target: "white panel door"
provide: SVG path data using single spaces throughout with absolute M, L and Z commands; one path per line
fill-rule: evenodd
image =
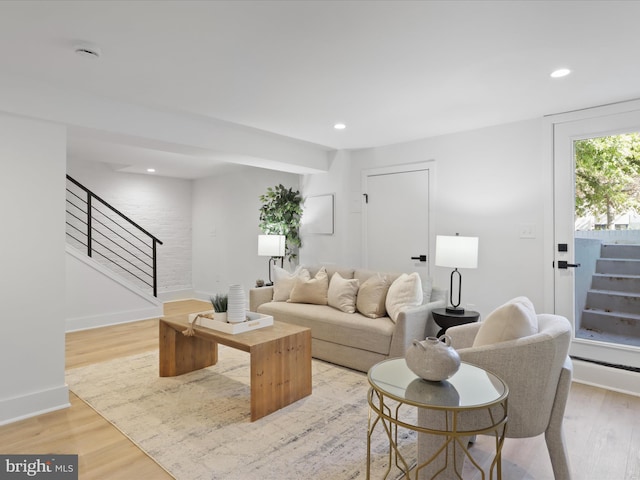
M 430 169 L 424 164 L 366 171 L 363 175 L 364 209 L 363 240 L 363 265 L 369 269 L 398 272 L 418 272 L 424 282 L 429 276 L 428 258 L 429 252 L 429 189 Z

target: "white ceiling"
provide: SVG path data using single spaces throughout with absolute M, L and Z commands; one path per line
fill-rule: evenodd
M 50 1 L 0 1 L 0 72 L 45 81 L 52 84 L 164 110 L 207 116 L 338 149 L 378 146 L 626 100 L 640 98 L 640 35 L 637 24 L 640 13 L 639 1 L 111 1 Z M 101 144 L 74 135 L 69 146 L 80 156 L 100 160 Z M 79 41 L 93 42 L 103 50 L 100 59 L 87 59 L 74 54 L 72 46 Z M 195 171 L 203 169 L 196 158 L 166 153 L 161 161 L 186 166 L 193 160 Z M 119 164 L 131 164 L 148 153 L 119 147 Z M 548 74 L 560 66 L 574 71 L 569 77 L 553 80 Z M 347 124 L 347 130 L 335 131 L 332 125 L 339 121 Z

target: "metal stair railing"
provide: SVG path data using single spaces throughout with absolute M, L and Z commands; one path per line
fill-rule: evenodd
M 82 250 L 86 250 L 87 255 L 146 290 L 150 287 L 157 298 L 158 279 L 157 272 L 157 245 L 162 242 L 127 216 L 95 194 L 70 176 L 66 175 L 67 180 L 66 197 L 66 233 L 69 243 Z

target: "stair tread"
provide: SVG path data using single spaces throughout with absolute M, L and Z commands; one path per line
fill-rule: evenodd
M 624 345 L 640 346 L 640 338 L 633 337 L 628 335 L 606 332 L 604 332 L 598 329 L 581 328 L 576 331 L 576 338 L 582 338 Z
M 640 275 L 631 274 L 609 273 L 596 272 L 592 276 L 605 277 L 617 278 L 632 279 L 640 279 Z
M 617 262 L 630 262 L 634 263 L 636 262 L 640 262 L 640 259 L 633 258 L 617 257 L 611 257 L 601 256 L 597 259 L 599 260 L 603 260 Z
M 640 314 L 636 314 L 627 312 L 611 311 L 606 311 L 601 309 L 593 308 L 589 308 L 587 307 L 583 309 L 583 313 L 592 313 L 598 315 L 602 315 L 618 317 L 626 318 L 630 319 L 639 320 L 640 322 Z
M 607 294 L 616 296 L 627 297 L 640 298 L 640 293 L 610 290 L 596 289 L 589 289 L 587 293 Z

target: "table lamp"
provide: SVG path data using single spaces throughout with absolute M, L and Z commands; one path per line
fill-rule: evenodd
M 457 268 L 477 268 L 478 256 L 478 237 L 464 237 L 457 234 L 454 236 L 450 236 L 436 235 L 436 242 L 435 265 L 437 266 L 454 268 L 450 277 L 450 299 L 451 307 L 446 308 L 447 313 L 464 315 L 464 308 L 460 308 L 461 286 L 461 274 Z M 458 278 L 458 290 L 457 299 L 454 303 L 453 287 L 455 274 Z
M 275 265 L 276 258 L 281 258 L 281 267 L 283 264 L 283 260 L 285 252 L 286 238 L 284 235 L 259 235 L 258 240 L 258 256 L 266 256 L 270 257 L 268 263 L 269 283 L 265 286 L 269 286 L 273 285 L 271 278 L 271 261 Z

